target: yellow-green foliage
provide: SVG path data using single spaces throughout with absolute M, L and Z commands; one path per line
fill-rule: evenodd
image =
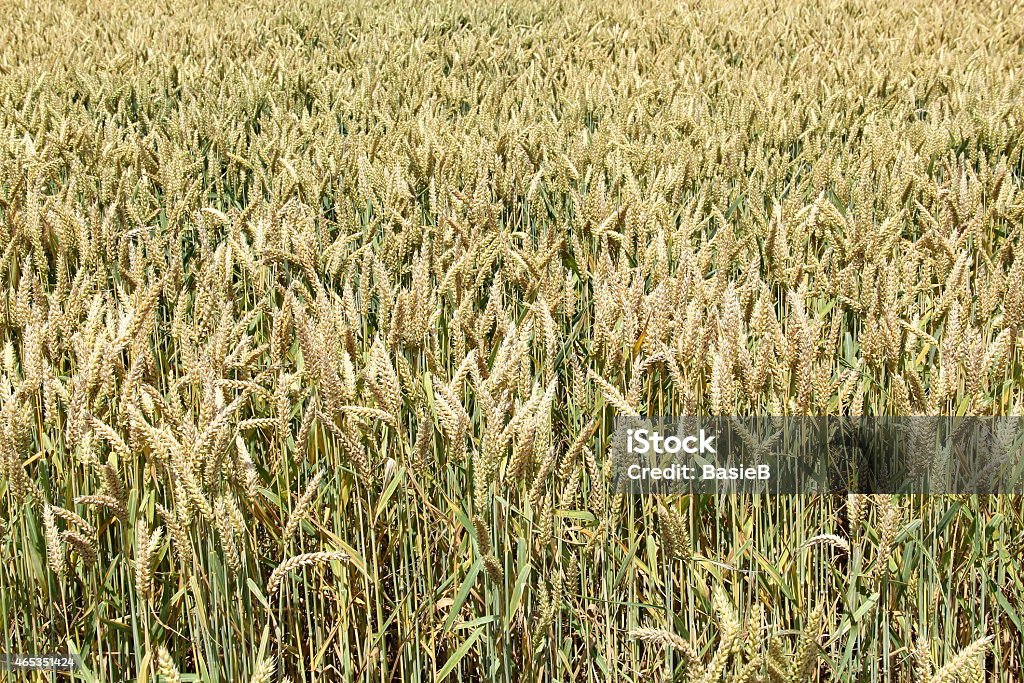
M 614 414 L 1021 414 L 1024 310 L 1024 52 L 1024 10 L 1011 0 L 577 1 L 442 2 L 15 0 L 0 7 L 0 619 L 6 653 L 81 652 L 84 680 L 360 680 L 717 681 L 1020 680 L 1023 522 L 1018 498 L 835 497 L 626 499 L 611 491 L 606 457 Z

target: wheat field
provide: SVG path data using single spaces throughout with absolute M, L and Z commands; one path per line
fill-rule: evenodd
M 291 682 L 370 681 L 1010 682 L 1024 680 L 1024 516 L 1019 495 L 624 496 L 612 487 L 609 446 L 616 415 L 1024 415 L 1024 5 L 1006 0 L 775 0 L 423 2 L 82 0 L 5 0 L 0 35 L 0 612 L 3 654 L 73 653 L 82 663 L 75 673 L 2 672 L 8 680 Z

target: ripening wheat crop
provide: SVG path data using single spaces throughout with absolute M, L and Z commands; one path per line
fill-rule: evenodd
M 585 682 L 1020 681 L 1024 648 L 1024 514 L 1017 496 L 621 496 L 611 487 L 608 448 L 615 415 L 1024 415 L 1024 6 L 1012 0 L 770 0 L 441 2 L 8 0 L 0 10 L 0 652 L 77 654 L 83 681 L 538 681 Z

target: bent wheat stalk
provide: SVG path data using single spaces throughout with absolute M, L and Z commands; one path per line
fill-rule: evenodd
M 272 572 L 267 583 L 267 595 L 274 595 L 279 589 L 282 581 L 287 574 L 302 567 L 328 563 L 334 561 L 347 562 L 349 558 L 347 553 L 340 551 L 321 552 L 309 553 L 297 555 L 287 559 L 277 566 Z

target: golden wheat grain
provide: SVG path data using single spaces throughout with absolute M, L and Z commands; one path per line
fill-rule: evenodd
M 283 579 L 291 572 L 299 568 L 337 561 L 344 562 L 348 560 L 348 555 L 340 551 L 321 552 L 309 553 L 297 555 L 287 559 L 278 565 L 270 574 L 267 584 L 267 595 L 272 595 L 277 592 Z

